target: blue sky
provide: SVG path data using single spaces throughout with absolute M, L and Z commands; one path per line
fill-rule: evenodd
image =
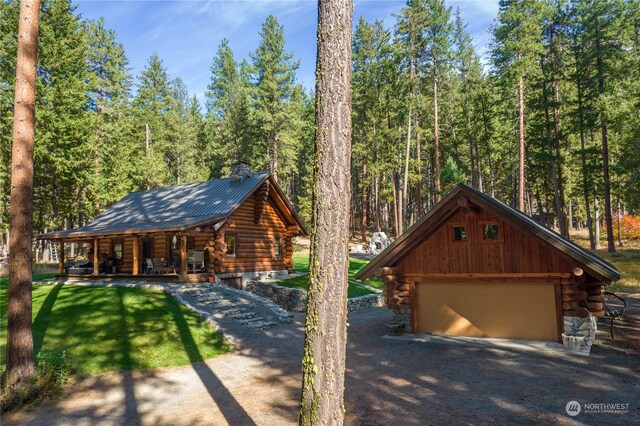
M 317 2 L 313 0 L 246 0 L 242 1 L 220 0 L 161 1 L 157 0 L 117 1 L 109 0 L 77 0 L 78 10 L 84 18 L 94 19 L 104 16 L 106 27 L 115 30 L 127 53 L 133 73 L 136 77 L 144 67 L 151 54 L 157 50 L 172 78 L 181 77 L 191 93 L 197 95 L 202 101 L 210 76 L 210 66 L 221 39 L 228 38 L 237 61 L 248 57 L 258 46 L 261 25 L 269 14 L 273 14 L 284 26 L 287 47 L 300 61 L 297 80 L 308 89 L 314 89 L 317 10 Z M 489 39 L 489 28 L 498 13 L 498 0 L 447 0 L 448 6 L 458 7 L 479 51 L 484 52 Z M 399 13 L 406 1 L 378 0 L 355 0 L 354 15 L 354 25 L 363 15 L 368 21 L 383 20 L 386 27 L 391 28 L 395 20 L 392 15 Z

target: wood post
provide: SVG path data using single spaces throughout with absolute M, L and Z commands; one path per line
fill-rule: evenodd
M 184 275 L 187 274 L 187 236 L 185 235 L 181 235 L 180 246 L 180 259 L 181 257 L 180 273 Z
M 139 240 L 138 236 L 134 236 L 133 241 L 133 263 L 132 268 L 133 266 L 132 273 L 134 275 L 138 275 L 139 273 Z
M 64 240 L 61 240 L 59 243 L 58 264 L 58 274 L 63 274 L 64 272 Z
M 94 246 L 93 265 L 93 275 L 99 275 L 99 241 L 96 237 L 96 239 L 94 239 Z

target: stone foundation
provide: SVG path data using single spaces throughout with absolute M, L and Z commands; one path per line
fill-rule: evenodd
M 569 316 L 565 315 L 563 318 L 563 331 L 563 341 L 567 347 L 567 340 L 584 342 L 582 348 L 575 348 L 573 349 L 588 353 L 595 339 L 597 327 L 596 317 L 590 316 L 583 318 L 576 316 Z M 567 339 L 567 336 L 575 336 L 575 339 Z
M 393 322 L 401 322 L 405 324 L 404 331 L 407 332 L 412 332 L 411 327 L 411 311 L 408 309 L 395 309 L 394 312 Z

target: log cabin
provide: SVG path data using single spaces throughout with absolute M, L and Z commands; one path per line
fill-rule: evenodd
M 385 304 L 394 311 L 396 322 L 401 322 L 407 332 L 420 333 L 551 341 L 562 341 L 562 335 L 583 335 L 589 342 L 595 335 L 596 317 L 603 317 L 604 287 L 621 277 L 615 267 L 601 258 L 540 224 L 528 216 L 481 192 L 460 183 L 417 222 L 366 266 L 354 276 L 358 279 L 382 278 Z
M 187 282 L 212 281 L 214 277 L 238 287 L 258 274 L 271 273 L 282 274 L 292 267 L 292 238 L 298 235 L 308 235 L 307 229 L 269 172 L 252 172 L 247 163 L 239 162 L 231 165 L 231 176 L 226 178 L 130 193 L 94 219 L 80 228 L 57 231 L 36 235 L 38 239 L 53 240 L 59 244 L 59 253 L 64 254 L 65 243 L 89 244 L 89 262 L 78 268 L 65 268 L 64 255 L 59 256 L 58 275 L 73 278 L 86 272 L 100 279 L 129 278 L 144 274 L 148 278 Z

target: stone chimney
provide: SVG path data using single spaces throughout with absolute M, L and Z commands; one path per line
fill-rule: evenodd
M 242 180 L 243 178 L 252 174 L 250 165 L 248 163 L 241 161 L 237 161 L 239 162 L 232 163 L 230 167 L 231 167 L 231 178 L 234 180 Z

